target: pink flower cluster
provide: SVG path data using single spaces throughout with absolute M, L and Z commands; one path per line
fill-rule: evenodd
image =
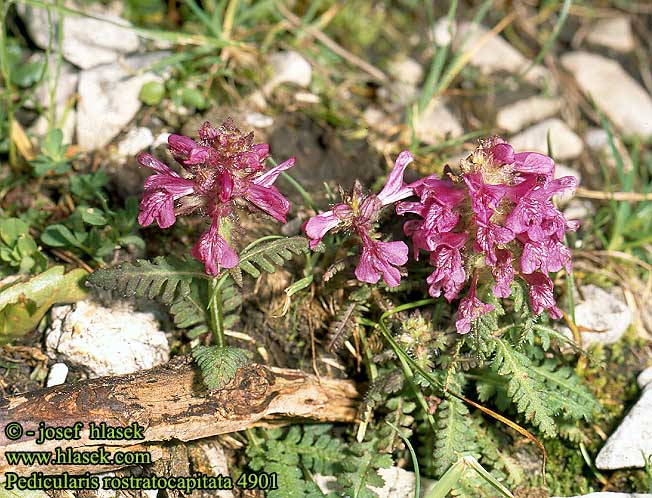
M 176 161 L 182 166 L 186 173 L 183 177 L 148 153 L 138 154 L 139 163 L 154 170 L 155 174 L 146 178 L 138 221 L 143 226 L 150 225 L 155 219 L 161 228 L 167 228 L 175 224 L 176 216 L 199 212 L 210 217 L 211 227 L 199 239 L 191 251 L 192 255 L 203 263 L 209 275 L 218 275 L 219 267 L 232 268 L 238 264 L 238 257 L 227 241 L 229 230 L 228 225 L 236 207 L 245 207 L 263 212 L 284 223 L 290 207 L 288 200 L 273 185 L 281 172 L 293 166 L 296 159 L 291 158 L 266 172 L 264 164 L 269 155 L 269 144 L 253 144 L 253 133 L 242 134 L 231 121 L 227 120 L 218 129 L 206 121 L 198 131 L 199 138 L 197 142 L 186 136 L 172 135 L 168 138 L 168 147 Z
M 351 196 L 328 211 L 311 218 L 303 227 L 313 248 L 329 230 L 348 230 L 356 234 L 361 246 L 361 257 L 355 273 L 359 280 L 375 284 L 381 276 L 389 287 L 397 286 L 401 280 L 398 266 L 407 263 L 407 246 L 402 242 L 381 242 L 374 226 L 381 208 L 394 203 L 397 215 L 415 215 L 404 223 L 404 232 L 411 239 L 415 261 L 423 250 L 428 253 L 429 263 L 434 269 L 427 279 L 430 296 L 437 297 L 443 294 L 449 302 L 459 297 L 466 284 L 470 282 L 468 291 L 460 301 L 456 326 L 459 333 L 468 333 L 474 320 L 494 309 L 491 304 L 483 303 L 477 296 L 478 282 L 491 282 L 493 295 L 500 298 L 510 297 L 512 280 L 517 276 L 528 284 L 531 307 L 537 316 L 546 309 L 553 318 L 562 317 L 553 297 L 553 283 L 548 274 L 564 267 L 570 271 L 570 252 L 563 242 L 566 230 L 577 230 L 577 222 L 568 222 L 551 201 L 554 195 L 577 186 L 574 177 L 554 178 L 554 162 L 550 157 L 534 152 L 515 153 L 511 146 L 497 137 L 482 142 L 472 154 L 461 162 L 461 173 L 457 176 L 448 171 L 444 179 L 432 175 L 407 185 L 403 183 L 403 173 L 412 156 L 406 150 L 400 154 L 384 188 L 378 195 L 363 195 L 360 188 L 355 188 Z M 403 200 L 415 195 L 419 200 Z

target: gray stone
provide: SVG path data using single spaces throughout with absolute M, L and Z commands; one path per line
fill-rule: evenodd
M 390 62 L 388 66 L 388 71 L 394 80 L 387 86 L 387 92 L 392 101 L 401 106 L 405 106 L 412 102 L 416 96 L 418 91 L 417 87 L 423 76 L 423 70 L 420 64 L 413 59 L 406 57 L 401 57 Z
M 584 135 L 584 140 L 589 149 L 594 150 L 600 150 L 607 146 L 608 146 L 608 136 L 607 131 L 602 128 L 589 128 Z
M 585 220 L 594 213 L 594 209 L 593 205 L 590 201 L 574 198 L 568 204 L 563 210 L 564 217 L 569 220 Z
M 79 84 L 80 100 L 78 106 L 77 137 L 80 148 L 87 150 L 103 148 L 134 118 L 141 106 L 138 96 L 143 85 L 151 81 L 162 81 L 161 77 L 149 72 L 140 72 L 161 58 L 167 56 L 166 51 L 127 58 L 123 62 L 100 66 L 89 70 L 82 71 Z
M 139 37 L 133 30 L 129 29 L 130 23 L 116 14 L 100 8 L 96 5 L 93 9 L 81 7 L 71 2 L 67 2 L 66 6 L 77 10 L 81 10 L 94 17 L 65 15 L 63 19 L 64 35 L 61 50 L 64 58 L 79 67 L 85 69 L 116 61 L 121 55 L 139 50 Z M 22 7 L 18 9 L 25 21 L 31 37 L 39 47 L 45 49 L 49 44 L 48 14 L 47 9 L 36 7 Z M 59 21 L 59 16 L 56 12 L 52 12 L 52 22 L 58 25 Z M 57 46 L 55 38 L 53 45 Z
M 586 346 L 596 343 L 611 344 L 619 340 L 633 321 L 633 313 L 625 301 L 622 292 L 617 286 L 606 290 L 592 284 L 581 287 L 582 302 L 576 295 L 575 306 L 575 323 L 581 329 L 582 344 Z M 564 326 L 564 332 L 570 336 L 572 335 L 569 329 Z
M 246 124 L 258 128 L 266 128 L 270 127 L 275 123 L 272 117 L 262 114 L 258 112 L 250 112 L 244 116 L 244 120 Z
M 652 382 L 652 367 L 649 367 L 642 371 L 637 378 L 637 383 L 641 389 L 643 389 L 649 386 Z
M 597 468 L 610 470 L 634 467 L 643 468 L 646 463 L 644 456 L 649 457 L 652 453 L 652 390 L 649 383 L 644 390 L 640 398 L 625 417 L 617 429 L 609 438 L 596 457 L 595 463 Z
M 59 362 L 54 364 L 50 369 L 47 379 L 46 383 L 46 387 L 50 387 L 63 384 L 66 380 L 69 371 L 68 366 L 64 363 Z
M 282 51 L 271 54 L 268 58 L 268 63 L 272 70 L 272 78 L 264 85 L 264 93 L 267 94 L 275 87 L 283 83 L 292 83 L 304 88 L 309 86 L 312 76 L 312 69 L 310 64 L 300 53 L 290 50 L 288 51 Z
M 552 149 L 552 157 L 557 160 L 566 160 L 573 159 L 579 156 L 583 149 L 583 144 L 581 140 L 564 122 L 557 118 L 550 118 L 539 123 L 525 130 L 510 139 L 510 143 L 516 151 L 530 151 L 539 152 L 544 154 L 548 154 L 548 133 L 550 136 L 550 141 Z
M 54 101 L 56 105 L 65 105 L 68 100 L 73 96 L 77 89 L 79 74 L 71 65 L 64 61 L 62 61 L 54 93 Z M 42 82 L 38 84 L 34 91 L 34 100 L 44 107 L 50 107 L 50 85 L 54 85 L 57 71 L 57 59 L 53 53 L 49 59 L 48 67 Z M 34 55 L 29 59 L 41 60 L 45 61 L 45 55 L 39 53 Z
M 586 39 L 589 43 L 609 48 L 619 52 L 626 53 L 635 49 L 635 42 L 629 18 L 626 16 L 617 16 L 596 21 L 591 28 Z
M 415 474 L 411 472 L 396 466 L 378 469 L 378 473 L 386 483 L 382 488 L 371 486 L 368 487 L 380 498 L 398 498 L 413 497 L 415 492 Z M 320 488 L 322 492 L 327 494 L 335 489 L 335 482 L 336 478 L 332 476 L 323 476 L 316 473 L 313 477 L 315 482 Z M 421 478 L 421 497 L 426 496 L 431 488 L 437 483 L 431 479 Z
M 73 305 L 54 307 L 52 311 L 52 325 L 46 333 L 46 344 L 48 355 L 61 359 L 70 365 L 77 365 L 86 369 L 91 377 L 125 374 L 152 367 L 168 361 L 170 348 L 166 337 L 152 313 L 135 312 L 129 304 L 118 302 L 110 309 L 91 301 L 81 301 Z
M 117 149 L 117 159 L 123 159 L 135 156 L 139 153 L 150 147 L 154 142 L 154 137 L 149 128 L 143 127 L 135 127 L 130 129 L 124 138 L 119 142 Z
M 489 29 L 482 25 L 466 22 L 461 25 L 456 34 L 454 44 L 459 44 L 466 39 L 462 50 L 471 54 L 469 60 L 470 64 L 477 66 L 484 74 L 491 74 L 502 71 L 517 74 L 523 71 L 531 62 L 498 34 L 492 34 Z M 538 64 L 530 70 L 524 78 L 528 81 L 537 83 L 542 80 L 551 81 L 552 79 L 548 70 Z
M 68 107 L 65 103 L 55 104 L 54 119 L 54 127 L 62 130 L 63 137 L 62 139 L 64 144 L 71 144 L 73 143 L 77 120 L 77 111 L 73 108 Z M 50 128 L 48 119 L 46 115 L 41 115 L 30 128 L 30 132 L 38 137 L 42 137 L 46 135 Z
M 518 101 L 501 109 L 497 114 L 496 121 L 498 127 L 512 133 L 520 131 L 527 125 L 536 122 L 554 115 L 560 110 L 561 105 L 561 101 L 557 99 L 535 96 L 528 98 Z
M 457 138 L 463 134 L 463 128 L 457 119 L 448 109 L 443 101 L 438 99 L 433 99 L 422 113 L 415 116 L 413 121 L 415 134 L 418 140 L 427 144 L 435 144 L 444 137 Z
M 450 45 L 453 40 L 453 36 L 457 29 L 457 25 L 453 19 L 450 23 L 447 17 L 445 17 L 438 20 L 432 28 L 431 33 L 433 40 L 436 45 L 441 47 Z
M 572 73 L 583 92 L 595 100 L 596 104 L 614 123 L 624 134 L 638 136 L 646 138 L 652 136 L 652 99 L 642 86 L 635 80 L 615 61 L 596 54 L 583 51 L 567 53 L 560 58 L 565 69 Z

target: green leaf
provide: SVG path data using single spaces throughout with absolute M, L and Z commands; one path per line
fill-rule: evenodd
M 52 247 L 62 247 L 71 246 L 79 248 L 83 245 L 67 227 L 60 224 L 47 226 L 41 236 L 41 241 L 45 244 Z
M 38 82 L 43 74 L 45 61 L 38 61 L 34 62 L 29 62 L 17 65 L 18 66 L 12 68 L 11 75 L 12 83 L 21 88 L 28 88 Z
M 70 178 L 70 189 L 74 196 L 86 201 L 91 201 L 95 199 L 97 194 L 108 182 L 108 178 L 105 172 L 101 170 L 93 174 L 75 175 Z
M 159 298 L 164 304 L 170 304 L 180 297 L 190 293 L 190 283 L 193 278 L 208 278 L 203 269 L 203 265 L 195 260 L 181 260 L 171 257 L 158 257 L 152 262 L 145 260 L 138 260 L 134 263 L 125 263 L 116 267 L 96 270 L 87 278 L 90 285 L 117 292 L 126 297 L 146 297 L 150 299 Z
M 272 274 L 276 269 L 276 265 L 281 266 L 294 255 L 298 255 L 308 251 L 308 242 L 306 238 L 299 236 L 294 237 L 274 239 L 270 241 L 260 243 L 244 251 L 240 255 L 240 260 L 237 266 L 229 270 L 232 277 L 238 286 L 243 286 L 242 270 L 255 278 L 258 278 L 261 274 L 261 269 Z
M 197 285 L 192 285 L 191 290 L 188 294 L 180 296 L 170 307 L 170 312 L 173 317 L 175 326 L 179 328 L 193 328 L 187 332 L 187 336 L 192 339 L 208 331 L 208 324 L 210 320 L 204 303 L 207 298 L 202 301 L 199 290 Z
M 194 88 L 183 88 L 181 91 L 181 99 L 184 105 L 194 107 L 199 110 L 204 110 L 208 106 L 208 102 L 202 93 L 198 90 Z
M 0 343 L 5 343 L 34 329 L 52 305 L 66 303 L 75 302 L 84 298 L 87 292 L 81 284 L 88 273 L 78 268 L 64 275 L 64 266 L 56 266 L 43 273 L 24 281 L 19 281 L 0 290 Z
M 105 226 L 108 222 L 108 220 L 104 214 L 100 209 L 87 206 L 80 206 L 76 209 L 78 209 L 84 222 L 96 226 Z
M 147 105 L 154 106 L 158 105 L 162 100 L 165 94 L 165 88 L 164 84 L 158 81 L 151 81 L 144 84 L 140 91 L 139 96 L 140 100 Z
M 203 379 L 205 383 L 210 390 L 218 390 L 226 386 L 235 376 L 237 370 L 250 362 L 249 353 L 243 350 L 229 346 L 220 347 L 218 346 L 206 346 L 200 345 L 193 348 L 193 356 L 201 370 Z
M 8 218 L 0 220 L 0 238 L 6 245 L 13 245 L 20 235 L 24 235 L 29 233 L 29 225 L 19 218 Z

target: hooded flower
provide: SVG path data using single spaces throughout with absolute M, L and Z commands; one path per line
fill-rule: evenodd
M 403 151 L 399 155 L 383 189 L 377 194 L 365 194 L 357 181 L 349 195 L 343 195 L 343 202 L 335 205 L 329 210 L 310 218 L 304 225 L 303 230 L 310 241 L 309 245 L 314 250 L 328 231 L 347 231 L 356 235 L 361 247 L 360 259 L 355 271 L 356 278 L 362 282 L 377 283 L 381 276 L 388 286 L 395 287 L 400 283 L 400 272 L 397 267 L 406 264 L 408 257 L 408 247 L 403 241 L 385 242 L 377 240 L 379 236 L 374 230 L 374 226 L 383 207 L 412 195 L 412 188 L 404 183 L 403 178 L 405 168 L 414 159 L 408 151 Z
M 208 122 L 204 123 L 198 131 L 199 141 L 180 135 L 170 135 L 168 143 L 171 154 L 187 173 L 183 177 L 149 154 L 141 154 L 137 157 L 140 164 L 155 170 L 156 174 L 146 178 L 138 222 L 145 227 L 156 220 L 161 228 L 167 228 L 175 223 L 176 216 L 198 212 L 209 217 L 211 223 L 208 231 L 203 234 L 191 251 L 194 256 L 205 264 L 206 272 L 215 276 L 219 271 L 219 267 L 231 268 L 238 264 L 237 256 L 227 241 L 227 233 L 220 233 L 220 228 L 234 222 L 234 210 L 238 207 L 245 207 L 251 210 L 265 213 L 284 223 L 291 205 L 273 184 L 281 173 L 294 165 L 295 159 L 291 158 L 266 172 L 264 164 L 269 154 L 269 146 L 265 144 L 253 144 L 253 133 L 243 134 L 228 120 L 217 129 Z
M 460 302 L 458 310 L 458 318 L 456 321 L 456 329 L 459 334 L 465 334 L 470 331 L 472 322 L 481 317 L 481 316 L 494 310 L 494 305 L 484 303 L 478 299 L 476 295 L 477 277 L 474 277 L 471 283 L 471 286 L 468 293 Z

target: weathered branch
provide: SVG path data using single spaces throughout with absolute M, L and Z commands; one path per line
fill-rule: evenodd
M 152 369 L 123 376 L 105 377 L 57 386 L 0 400 L 0 475 L 10 471 L 22 473 L 36 469 L 47 473 L 85 471 L 97 472 L 121 467 L 117 465 L 98 467 L 59 465 L 39 466 L 10 465 L 6 458 L 6 451 L 53 451 L 56 447 L 75 448 L 86 451 L 95 450 L 102 446 L 109 450 L 116 449 L 126 451 L 147 449 L 148 445 L 173 439 L 188 441 L 241 430 L 264 422 L 263 418 L 303 417 L 321 421 L 352 422 L 356 416 L 357 391 L 351 382 L 317 377 L 295 370 L 277 369 L 254 364 L 241 368 L 227 387 L 209 393 L 201 381 L 199 372 L 188 357 L 179 357 L 166 364 Z M 99 441 L 89 439 L 88 426 L 92 422 L 98 425 L 104 421 L 108 426 L 125 427 L 135 422 L 144 428 L 144 441 L 125 440 Z M 41 421 L 46 426 L 69 427 L 80 421 L 83 425 L 79 440 L 49 440 L 36 445 Z M 34 436 L 24 436 L 14 441 L 7 438 L 4 429 L 10 422 L 19 422 L 25 432 L 36 431 Z

